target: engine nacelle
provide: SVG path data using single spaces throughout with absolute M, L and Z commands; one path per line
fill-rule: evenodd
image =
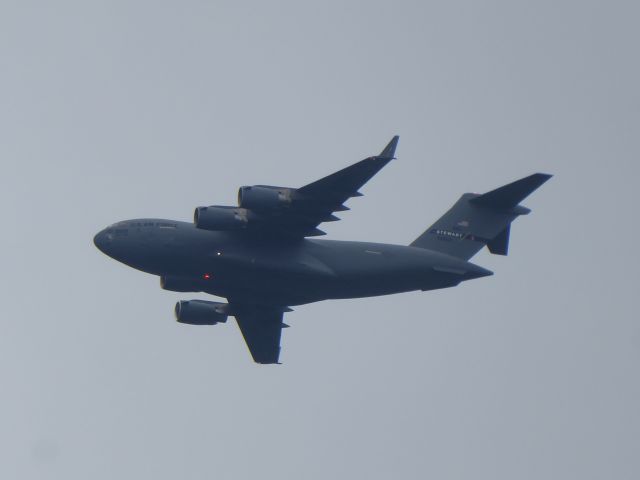
M 188 301 L 180 301 L 176 303 L 175 311 L 176 320 L 180 323 L 194 325 L 213 325 L 226 322 L 228 314 L 227 311 L 228 305 L 223 303 L 200 300 L 192 300 Z
M 194 223 L 197 228 L 209 230 L 237 230 L 246 228 L 250 220 L 253 220 L 254 215 L 245 208 L 218 206 L 209 206 L 207 207 L 197 207 L 194 212 Z
M 206 280 L 195 279 L 190 277 L 168 276 L 162 276 L 160 279 L 161 288 L 167 290 L 177 292 L 199 292 L 204 290 Z
M 238 191 L 238 205 L 243 208 L 258 211 L 267 211 L 282 208 L 290 204 L 295 193 L 295 189 L 264 186 L 242 186 Z

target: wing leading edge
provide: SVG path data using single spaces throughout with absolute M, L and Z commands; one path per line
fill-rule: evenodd
M 304 195 L 313 197 L 330 199 L 334 202 L 339 201 L 339 205 L 349 198 L 362 195 L 357 191 L 390 161 L 395 158 L 395 151 L 400 137 L 395 135 L 392 139 L 379 155 L 367 158 L 321 179 L 299 188 L 298 192 Z
M 395 157 L 395 151 L 400 137 L 395 135 L 379 155 L 366 158 L 352 165 L 304 186 L 298 189 L 297 193 L 306 199 L 306 204 L 322 206 L 316 212 L 308 214 L 308 219 L 315 227 L 325 221 L 334 221 L 339 219 L 331 214 L 349 209 L 343 205 L 349 198 L 363 196 L 358 190 L 366 183 Z
M 349 198 L 363 196 L 358 190 L 395 157 L 395 151 L 398 143 L 399 137 L 395 135 L 379 155 L 369 157 L 343 169 L 297 189 L 259 185 L 257 187 L 276 190 L 283 198 L 287 198 L 286 205 L 270 210 L 264 210 L 259 213 L 259 218 L 255 223 L 255 227 L 247 229 L 244 234 L 251 235 L 256 233 L 279 237 L 290 237 L 299 238 L 309 236 L 325 235 L 316 227 L 323 222 L 340 220 L 332 213 L 349 210 L 344 204 Z

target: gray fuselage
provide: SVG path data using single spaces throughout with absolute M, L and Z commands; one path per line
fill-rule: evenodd
M 99 232 L 94 239 L 96 246 L 107 255 L 136 269 L 162 277 L 164 289 L 180 291 L 200 291 L 238 301 L 256 304 L 288 306 L 297 305 L 328 299 L 367 297 L 419 290 L 430 290 L 454 286 L 465 280 L 491 275 L 490 271 L 461 259 L 427 249 L 398 245 L 365 242 L 304 239 L 289 240 L 245 235 L 245 232 L 210 231 L 197 228 L 191 223 L 160 219 L 138 219 L 119 222 Z

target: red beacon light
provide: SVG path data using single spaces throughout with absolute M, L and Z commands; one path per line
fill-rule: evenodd
M 204 273 L 202 276 L 203 279 L 206 280 L 210 280 L 212 277 L 213 276 L 209 273 Z

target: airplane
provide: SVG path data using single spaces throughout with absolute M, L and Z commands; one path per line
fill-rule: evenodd
M 344 204 L 349 198 L 363 195 L 358 190 L 394 158 L 399 137 L 395 135 L 382 152 L 299 188 L 259 185 L 239 187 L 237 206 L 202 206 L 195 209 L 193 222 L 148 218 L 120 221 L 95 234 L 94 243 L 103 253 L 131 267 L 160 277 L 161 289 L 177 292 L 202 292 L 227 299 L 227 303 L 201 300 L 178 301 L 174 309 L 178 323 L 194 325 L 213 325 L 226 322 L 228 316 L 234 316 L 254 361 L 260 364 L 279 364 L 281 336 L 284 313 L 291 311 L 291 307 L 329 299 L 359 298 L 413 291 L 425 291 L 453 287 L 465 281 L 488 276 L 494 273 L 468 261 L 485 246 L 492 254 L 507 255 L 512 221 L 531 212 L 519 203 L 549 179 L 552 175 L 537 173 L 483 194 L 466 193 L 439 219 L 408 245 L 400 245 L 355 241 L 324 240 L 311 238 L 325 234 L 317 228 L 321 223 L 339 220 L 333 213 L 349 210 Z

